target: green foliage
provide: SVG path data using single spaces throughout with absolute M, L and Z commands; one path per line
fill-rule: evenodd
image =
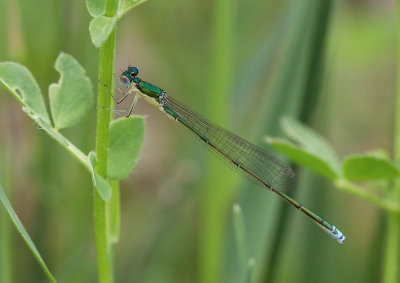
M 56 115 L 49 100 L 47 112 L 38 85 L 44 90 L 54 81 L 61 90 L 64 76 L 50 67 L 61 50 L 65 50 L 80 62 L 96 88 L 99 79 L 113 91 L 112 73 L 116 74 L 130 62 L 141 67 L 142 78 L 154 82 L 210 119 L 262 147 L 262 134 L 280 137 L 279 118 L 290 116 L 314 128 L 318 126 L 340 154 L 365 148 L 400 144 L 391 141 L 393 100 L 390 95 L 394 92 L 394 53 L 397 25 L 393 4 L 380 5 L 379 1 L 349 1 L 334 6 L 335 1 L 304 0 L 278 1 L 212 1 L 149 1 L 130 15 L 125 13 L 146 0 L 92 0 L 82 1 L 61 2 L 46 0 L 39 6 L 28 0 L 20 0 L 8 6 L 0 1 L 0 59 L 19 63 L 0 63 L 0 83 L 9 89 L 35 124 L 15 111 L 15 101 L 6 95 L 0 95 L 2 139 L 0 143 L 11 155 L 7 164 L 9 178 L 14 179 L 10 195 L 16 208 L 22 207 L 20 218 L 29 220 L 30 236 L 61 282 L 94 282 L 96 278 L 91 228 L 90 181 L 86 172 L 74 160 L 79 161 L 96 181 L 95 194 L 101 200 L 96 202 L 96 219 L 101 218 L 101 244 L 110 261 L 98 267 L 111 272 L 98 280 L 121 282 L 133 280 L 140 282 L 208 282 L 222 274 L 216 282 L 244 282 L 238 275 L 237 248 L 245 247 L 249 261 L 247 282 L 396 282 L 398 270 L 399 219 L 385 215 L 399 215 L 399 198 L 395 195 L 398 174 L 393 161 L 367 153 L 343 158 L 343 163 L 324 149 L 308 146 L 307 135 L 285 140 L 270 138 L 277 149 L 329 179 L 340 191 L 324 190 L 319 177 L 307 170 L 298 170 L 300 188 L 288 193 L 342 228 L 350 240 L 340 248 L 299 214 L 272 194 L 244 181 L 223 166 L 210 154 L 210 162 L 204 162 L 205 151 L 190 135 L 170 121 L 157 120 L 163 116 L 138 104 L 138 108 L 151 116 L 150 150 L 141 156 L 141 177 L 124 181 L 122 231 L 119 230 L 119 181 L 108 181 L 112 151 L 108 147 L 111 137 L 93 128 L 95 115 L 83 117 L 77 126 L 65 129 L 51 124 Z M 43 282 L 42 272 L 12 238 L 9 249 L 13 254 L 9 269 L 17 282 Z M 238 215 L 228 222 L 233 201 L 239 203 L 245 217 L 245 246 L 236 242 Z M 111 113 L 105 109 L 98 109 L 99 125 L 108 130 Z M 95 134 L 97 146 L 106 152 L 95 156 L 92 151 Z M 99 95 L 98 106 L 111 108 Z M 162 138 L 167 150 L 153 145 Z M 324 46 L 328 43 L 328 60 L 324 60 Z M 108 99 L 108 94 L 100 85 L 97 90 Z M 54 231 L 63 231 L 64 237 L 55 237 Z M 329 13 L 334 11 L 333 21 L 329 21 Z M 47 133 L 58 142 L 54 143 L 43 132 Z M 362 180 L 366 176 L 383 179 Z M 74 158 L 61 152 L 65 148 Z M 197 188 L 203 183 L 207 190 Z
M 2 204 L 14 225 L 23 239 L 34 256 L 41 266 L 46 275 L 51 282 L 57 282 L 47 266 L 32 240 L 12 207 L 11 204 L 5 194 L 3 189 L 0 184 L 0 200 Z
M 199 271 L 198 282 L 221 282 L 221 276 L 223 264 L 222 260 L 224 239 L 225 215 L 227 207 L 230 207 L 230 200 L 235 195 L 234 185 L 235 179 L 230 178 L 229 182 L 222 176 L 222 172 L 218 162 L 213 156 L 209 156 L 205 167 L 208 173 L 204 185 L 202 192 L 202 209 L 201 213 L 203 219 L 199 237 L 199 252 L 198 267 Z M 217 0 L 212 2 L 213 12 L 211 39 L 213 43 L 209 68 L 213 72 L 207 72 L 203 75 L 206 89 L 203 96 L 205 101 L 209 101 L 207 109 L 207 118 L 213 121 L 219 121 L 225 124 L 228 119 L 228 115 L 227 101 L 230 101 L 231 93 L 231 86 L 234 81 L 234 67 L 233 69 L 234 57 L 235 21 L 237 13 L 237 0 Z
M 24 106 L 24 110 L 36 123 L 65 148 L 79 161 L 88 169 L 92 176 L 94 186 L 104 200 L 109 200 L 111 196 L 111 188 L 107 181 L 94 171 L 95 165 L 95 157 L 92 153 L 87 157 L 74 145 L 58 131 L 58 129 L 68 127 L 80 121 L 90 108 L 93 102 L 92 86 L 90 80 L 84 76 L 84 70 L 72 56 L 62 53 L 58 58 L 55 65 L 61 76 L 60 83 L 50 85 L 49 92 L 52 115 L 56 128 L 49 124 L 47 112 L 44 105 L 44 101 L 36 82 L 30 72 L 24 67 L 18 64 L 12 63 L 0 63 L 0 69 L 3 73 L 0 72 L 0 79 L 3 84 Z M 137 132 L 135 128 L 130 128 L 126 133 L 133 132 L 138 133 L 141 131 L 142 140 L 144 130 L 142 126 Z M 136 152 L 138 154 L 140 147 Z M 130 133 L 128 136 L 133 137 Z
M 90 80 L 84 76 L 84 70 L 71 55 L 64 54 L 60 54 L 56 62 L 55 66 L 61 75 L 60 84 L 52 84 L 49 88 L 50 104 L 52 112 L 52 117 L 57 129 L 68 127 L 80 121 L 90 108 L 93 102 L 92 86 Z M 0 81 L 17 99 L 26 108 L 34 115 L 44 120 L 45 123 L 50 123 L 49 117 L 44 102 L 44 100 L 38 85 L 29 70 L 18 63 L 0 63 Z
M 91 167 L 91 172 L 93 185 L 97 190 L 97 191 L 103 200 L 107 201 L 110 199 L 111 195 L 111 187 L 107 181 L 96 172 L 96 155 L 94 151 L 91 151 L 88 156 Z
M 96 16 L 91 22 L 89 28 L 93 44 L 98 48 L 105 42 L 111 33 L 115 28 L 117 22 L 117 18 L 112 18 L 104 16 Z
M 119 18 L 120 18 L 128 12 L 134 8 L 142 4 L 148 0 L 121 0 L 119 6 L 117 14 Z
M 93 102 L 93 97 L 91 81 L 85 75 L 85 71 L 72 56 L 61 53 L 57 59 L 55 65 L 56 70 L 60 73 L 60 79 L 58 84 L 53 84 L 49 86 L 50 105 L 54 127 L 52 126 L 45 106 L 43 97 L 35 80 L 27 68 L 19 64 L 13 63 L 0 63 L 0 81 L 17 99 L 21 103 L 26 114 L 33 119 L 36 123 L 75 157 L 90 172 L 96 190 L 103 201 L 108 201 L 111 197 L 111 186 L 96 170 L 96 155 L 92 150 L 87 157 L 63 135 L 58 130 L 69 127 L 79 122 L 92 106 Z M 109 165 L 111 169 L 110 176 L 116 179 L 121 179 L 127 176 L 134 166 L 138 157 L 144 134 L 144 127 L 143 118 L 137 117 L 119 120 L 111 124 L 111 137 L 108 150 L 110 154 Z M 48 270 L 43 260 L 13 211 L 10 204 L 1 189 L 0 197 L 14 223 L 51 281 L 56 282 Z M 112 230 L 108 232 L 106 226 L 102 224 L 102 233 L 105 237 L 112 232 L 114 243 L 119 231 Z M 119 201 L 114 200 L 110 207 L 113 216 L 119 215 L 113 208 L 119 208 Z M 114 224 L 120 220 L 111 218 L 112 227 L 120 227 Z M 100 214 L 94 214 L 103 219 L 102 223 L 105 223 L 106 215 Z M 99 272 L 109 269 L 103 267 Z
M 55 128 L 60 129 L 72 126 L 80 121 L 93 105 L 93 93 L 91 81 L 85 75 L 85 71 L 73 57 L 62 52 L 58 57 L 55 64 L 55 68 L 60 74 L 60 78 L 59 83 L 50 85 L 49 89 L 50 107 Z
M 307 120 L 307 113 L 313 113 L 315 107 L 314 101 L 318 101 L 320 94 L 318 87 L 320 80 L 319 74 L 323 74 L 324 56 L 324 47 L 326 43 L 332 1 L 307 1 L 291 1 L 287 8 L 276 11 L 268 25 L 267 31 L 272 33 L 264 40 L 271 40 L 271 44 L 275 48 L 265 49 L 262 41 L 257 43 L 255 50 L 270 52 L 270 62 L 266 62 L 261 76 L 266 86 L 261 92 L 250 83 L 246 89 L 240 95 L 244 105 L 248 107 L 247 115 L 242 115 L 243 128 L 250 130 L 255 141 L 259 141 L 261 135 L 267 133 L 274 136 L 280 136 L 279 120 L 283 115 Z M 254 268 L 254 282 L 272 282 L 276 276 L 283 281 L 294 281 L 295 275 L 289 280 L 282 279 L 287 272 L 281 272 L 279 258 L 289 249 L 287 245 L 290 223 L 291 208 L 285 204 L 279 205 L 280 200 L 245 182 L 247 190 L 243 190 L 244 196 L 241 201 L 241 206 L 250 220 L 247 224 L 249 253 L 257 262 Z M 234 85 L 248 82 L 242 78 L 247 70 L 238 67 L 240 71 Z M 295 232 L 290 236 L 299 242 L 299 233 Z M 240 103 L 234 110 L 235 114 L 244 107 Z M 253 104 L 249 104 L 246 98 L 255 96 Z M 304 242 L 300 246 L 307 246 L 312 249 L 313 244 Z M 245 61 L 257 60 L 253 54 Z M 258 72 L 251 74 L 254 78 L 260 75 Z M 228 282 L 235 280 L 235 276 L 229 277 Z M 272 9 L 272 3 L 270 7 L 265 7 L 263 11 Z M 257 27 L 253 25 L 250 35 Z M 305 267 L 305 263 L 297 268 Z M 248 121 L 254 115 L 254 120 Z M 297 192 L 287 192 L 293 194 Z
M 22 104 L 24 112 L 29 116 L 54 139 L 70 152 L 79 161 L 88 169 L 90 168 L 88 161 L 85 155 L 55 128 L 50 123 L 46 108 L 44 104 L 44 100 L 39 88 L 35 80 L 29 71 L 25 67 L 15 63 L 0 63 L 0 69 L 4 70 L 0 74 L 0 80 L 7 90 L 16 97 L 18 101 Z M 83 111 L 81 107 L 76 107 L 70 110 L 70 114 L 76 117 L 74 122 L 78 122 L 78 118 L 82 119 L 82 113 Z M 53 109 L 52 113 L 55 117 L 60 116 L 58 111 L 64 112 L 61 106 Z M 62 55 L 65 59 L 67 61 L 73 62 L 72 66 L 76 67 L 76 61 L 70 56 Z M 91 86 L 88 87 L 87 83 L 91 83 L 84 77 L 86 88 L 91 90 Z M 92 94 L 89 94 L 89 102 L 91 100 Z M 66 94 L 74 97 L 74 94 L 68 93 Z M 88 110 L 84 104 L 82 108 Z
M 305 125 L 292 119 L 284 118 L 281 124 L 284 132 L 298 144 L 295 144 L 288 140 L 280 138 L 273 138 L 267 137 L 266 141 L 276 149 L 284 153 L 293 161 L 309 168 L 315 172 L 324 176 L 332 180 L 337 187 L 359 196 L 374 204 L 382 207 L 390 211 L 400 211 L 399 205 L 394 204 L 389 201 L 390 195 L 382 196 L 375 195 L 372 191 L 358 186 L 351 182 L 356 181 L 367 181 L 384 180 L 388 181 L 399 176 L 399 169 L 387 159 L 388 153 L 379 149 L 379 154 L 371 152 L 364 154 L 351 155 L 346 157 L 340 166 L 335 153 L 331 145 L 322 137 L 317 133 Z M 371 183 L 369 187 L 375 186 L 375 183 Z
M 247 255 L 246 238 L 246 234 L 245 219 L 242 211 L 239 205 L 235 204 L 233 207 L 232 213 L 234 233 L 235 238 L 236 242 L 236 247 L 238 258 L 238 269 L 241 271 L 238 282 L 246 282 L 247 262 L 248 262 Z
M 34 113 L 43 119 L 48 123 L 51 123 L 45 106 L 44 100 L 39 87 L 32 75 L 27 68 L 17 63 L 11 62 L 4 62 L 0 64 L 0 81 L 3 86 L 24 106 L 31 109 Z
M 337 172 L 331 167 L 329 163 L 322 159 L 317 155 L 285 139 L 280 138 L 276 138 L 266 137 L 266 141 L 276 149 L 282 152 L 292 160 L 299 164 L 303 165 L 328 178 L 334 180 L 338 178 Z
M 246 229 L 245 228 L 245 221 L 243 213 L 239 205 L 235 204 L 233 207 L 232 211 L 235 236 L 236 240 L 236 245 L 240 262 L 244 263 L 247 261 L 246 257 L 247 257 L 245 233 Z
M 117 12 L 112 16 L 114 17 L 104 16 L 106 11 L 105 7 L 106 3 L 103 3 L 104 1 L 87 0 L 87 6 L 91 15 L 94 17 L 90 23 L 89 28 L 90 33 L 93 44 L 98 48 L 100 48 L 114 30 L 118 21 L 121 17 L 132 9 L 141 4 L 148 0 L 127 0 L 117 1 L 116 5 L 118 6 Z
M 134 116 L 132 117 L 115 120 L 110 124 L 109 149 L 107 169 L 108 179 L 121 180 L 127 177 L 134 167 L 139 156 L 140 151 L 144 136 L 144 117 Z
M 370 156 L 367 154 L 363 155 L 351 155 L 346 157 L 343 162 L 343 174 L 345 178 L 351 181 L 367 181 L 379 179 L 384 179 L 389 180 L 398 177 L 400 173 L 398 168 L 391 163 L 387 160 L 383 158 L 375 156 Z
M 86 3 L 87 8 L 91 16 L 94 17 L 102 15 L 104 15 L 104 14 L 106 10 L 107 0 L 87 0 Z
M 232 209 L 233 229 L 234 234 L 236 251 L 238 259 L 237 262 L 236 270 L 239 270 L 239 276 L 237 277 L 235 282 L 251 283 L 252 281 L 255 262 L 254 258 L 248 258 L 246 224 L 242 209 L 238 204 L 234 204 Z
M 292 139 L 299 144 L 304 151 L 308 152 L 312 155 L 324 162 L 334 172 L 336 176 L 340 176 L 340 165 L 337 156 L 332 147 L 324 138 L 305 125 L 304 125 L 293 119 L 289 118 L 283 118 L 281 124 L 282 130 Z

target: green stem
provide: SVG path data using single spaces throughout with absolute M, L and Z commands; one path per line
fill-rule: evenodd
M 398 272 L 399 254 L 400 248 L 399 250 L 400 220 L 400 215 L 392 213 L 388 213 L 387 220 L 386 238 L 385 245 L 384 268 L 383 278 L 382 282 L 387 283 L 399 282 Z
M 109 182 L 112 188 L 112 195 L 110 200 L 108 201 L 107 206 L 108 221 L 109 227 L 108 225 L 109 231 L 110 243 L 114 244 L 118 242 L 120 237 L 120 193 L 119 182 L 115 180 Z
M 112 265 L 112 253 L 108 238 L 106 202 L 99 195 L 96 190 L 94 193 L 94 219 L 97 259 L 98 265 L 98 272 L 99 282 L 105 283 L 108 282 L 113 282 Z M 97 159 L 96 170 L 98 174 L 104 178 L 107 178 L 107 162 L 108 154 L 107 150 L 108 146 L 109 130 L 110 112 L 103 108 L 99 108 L 97 115 L 97 124 L 96 153 Z M 99 80 L 106 85 L 111 86 L 114 63 L 115 43 L 115 29 L 104 43 L 100 49 L 99 68 Z M 98 106 L 103 107 L 110 108 L 111 98 L 104 88 L 99 87 L 98 92 Z M 105 16 L 112 17 L 116 14 L 118 0 L 108 0 Z
M 229 186 L 228 182 L 221 177 L 221 173 L 218 161 L 211 159 L 208 162 L 208 177 L 205 183 L 201 202 L 202 220 L 199 239 L 199 282 L 221 282 L 224 239 L 225 224 L 231 197 L 234 192 Z M 230 93 L 230 88 L 232 84 L 233 71 L 232 62 L 232 50 L 233 44 L 235 8 L 236 1 L 226 0 L 216 0 L 214 3 L 214 26 L 213 31 L 214 47 L 210 69 L 214 71 L 210 82 L 207 100 L 212 102 L 208 107 L 210 120 L 224 124 L 223 122 L 227 117 L 227 103 Z
M 388 212 L 387 221 L 386 239 L 385 248 L 384 267 L 383 282 L 387 283 L 392 282 L 399 282 L 399 268 L 400 260 L 399 256 L 400 248 L 400 216 L 392 212 Z M 394 153 L 396 162 L 400 160 L 400 46 L 398 43 L 397 74 L 397 84 L 396 107 L 395 118 Z M 397 181 L 390 195 L 393 201 L 400 201 L 400 182 Z M 398 21 L 398 35 L 397 39 L 400 40 L 400 22 Z M 400 3 L 398 3 L 398 19 L 400 18 Z
M 13 260 L 12 247 L 12 241 L 11 226 L 8 217 L 5 213 L 0 213 L 0 282 L 7 283 L 13 282 L 12 277 Z M 4 185 L 4 192 L 10 196 L 11 196 L 10 187 L 11 187 L 10 182 L 11 169 L 9 164 L 11 164 L 9 156 L 7 153 L 9 151 L 5 150 L 1 153 L 3 158 L 0 165 L 0 177 L 1 181 Z
M 12 248 L 11 234 L 9 220 L 6 214 L 2 213 L 0 215 L 0 245 L 1 243 L 0 250 L 0 282 L 8 283 L 12 281 L 12 257 L 11 246 Z M 7 186 L 4 187 L 7 188 Z
M 335 186 L 340 189 L 347 192 L 357 196 L 389 212 L 396 214 L 400 214 L 400 207 L 398 203 L 390 199 L 379 197 L 371 193 L 365 189 L 353 183 L 343 179 L 339 179 L 334 182 Z

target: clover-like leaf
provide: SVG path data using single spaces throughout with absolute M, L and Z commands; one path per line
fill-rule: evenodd
M 86 0 L 86 5 L 90 15 L 93 17 L 104 15 L 106 8 L 107 0 Z
M 298 143 L 300 148 L 309 153 L 328 164 L 331 169 L 336 172 L 336 175 L 340 175 L 340 164 L 337 156 L 334 150 L 327 140 L 312 129 L 301 123 L 291 118 L 287 117 L 281 120 L 281 126 L 284 132 L 292 139 L 297 143 Z
M 91 20 L 91 22 L 89 28 L 90 33 L 93 44 L 98 48 L 102 47 L 101 46 L 107 39 L 116 25 L 117 19 L 115 16 L 114 18 L 103 16 L 98 16 Z
M 90 79 L 85 75 L 85 71 L 73 57 L 67 54 L 61 53 L 56 60 L 55 67 L 60 74 L 60 79 L 58 83 L 51 84 L 49 88 L 50 107 L 55 128 L 59 129 L 68 127 L 78 123 L 93 105 L 93 91 Z
M 266 140 L 271 146 L 280 151 L 286 155 L 295 162 L 305 166 L 318 173 L 326 177 L 334 180 L 338 178 L 338 174 L 332 166 L 326 160 L 322 159 L 317 155 L 292 143 L 286 139 L 276 138 L 267 137 Z
M 342 169 L 344 177 L 352 181 L 365 181 L 381 179 L 392 179 L 398 177 L 400 174 L 399 169 L 391 163 L 385 158 L 374 155 L 375 156 L 367 154 L 368 155 L 351 155 L 345 158 Z
M 108 182 L 97 173 L 95 169 L 96 169 L 96 156 L 95 152 L 91 151 L 88 156 L 91 167 L 91 169 L 92 181 L 95 188 L 98 192 L 100 196 L 104 201 L 108 201 L 111 197 L 111 193 L 112 191 L 111 187 Z
M 113 121 L 110 126 L 109 139 L 108 165 L 107 166 L 108 178 L 120 180 L 127 177 L 134 167 L 138 158 L 144 136 L 144 118 L 139 116 L 130 116 L 132 117 L 118 119 Z
M 148 0 L 121 0 L 118 9 L 118 17 L 121 18 L 121 17 L 132 9 L 141 4 L 147 1 Z
M 0 82 L 23 106 L 28 108 L 32 111 L 47 122 L 50 123 L 50 120 L 48 114 L 41 91 L 36 81 L 28 69 L 24 66 L 17 63 L 11 62 L 4 62 L 0 64 Z

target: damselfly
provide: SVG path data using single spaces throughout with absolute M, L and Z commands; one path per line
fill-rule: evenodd
M 296 175 L 289 166 L 282 161 L 249 142 L 227 130 L 209 121 L 188 107 L 171 97 L 162 89 L 148 82 L 144 81 L 138 77 L 139 70 L 135 67 L 128 67 L 119 77 L 118 82 L 120 86 L 125 87 L 134 86 L 125 93 L 122 98 L 118 100 L 108 91 L 117 104 L 121 103 L 131 92 L 136 92 L 134 99 L 127 116 L 130 116 L 136 104 L 138 97 L 142 97 L 151 104 L 155 105 L 161 110 L 187 128 L 193 133 L 213 151 L 218 156 L 235 171 L 255 183 L 270 190 L 298 209 L 306 215 L 340 243 L 345 242 L 345 236 L 334 226 L 295 200 L 280 191 L 280 190 L 296 186 L 297 182 Z

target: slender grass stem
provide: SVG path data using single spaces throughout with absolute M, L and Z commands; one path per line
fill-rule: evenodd
M 383 282 L 387 283 L 392 282 L 398 282 L 399 278 L 399 269 L 400 259 L 399 255 L 400 249 L 400 216 L 392 212 L 388 212 L 387 221 L 386 239 L 385 248 L 384 269 Z M 395 161 L 400 161 L 400 46 L 398 43 L 397 64 L 397 87 L 395 119 L 394 152 Z M 390 196 L 397 203 L 400 199 L 400 181 L 396 181 Z M 398 19 L 400 18 L 400 0 L 397 4 Z M 398 34 L 397 39 L 400 40 L 400 22 L 398 21 Z
M 98 272 L 99 282 L 104 283 L 109 282 L 113 282 L 112 253 L 108 238 L 106 201 L 102 200 L 99 194 L 95 190 L 94 195 L 94 219 L 97 259 L 98 265 Z M 103 108 L 99 108 L 97 115 L 97 126 L 96 149 L 97 160 L 96 169 L 97 173 L 105 179 L 107 176 L 107 160 L 108 154 L 107 150 L 108 146 L 109 132 L 110 112 Z M 100 49 L 99 68 L 99 80 L 108 85 L 112 85 L 112 76 L 114 65 L 115 41 L 115 29 L 104 43 Z M 111 99 L 105 89 L 100 87 L 98 90 L 98 106 L 110 109 Z M 106 11 L 106 16 L 112 17 L 116 14 L 118 0 L 108 0 Z
M 361 187 L 356 184 L 349 181 L 343 179 L 339 179 L 334 183 L 336 187 L 342 190 L 352 194 L 369 202 L 386 211 L 396 214 L 400 215 L 400 208 L 399 204 L 395 201 L 387 198 L 383 198 L 375 195 L 371 193 L 364 188 Z
M 210 159 L 208 169 L 209 174 L 205 184 L 201 202 L 202 218 L 202 222 L 201 234 L 199 238 L 199 282 L 221 282 L 222 259 L 225 227 L 225 222 L 229 207 L 228 204 L 234 191 L 232 188 L 228 188 L 229 184 L 223 180 L 217 163 L 214 159 Z M 227 117 L 226 101 L 228 101 L 229 93 L 233 75 L 232 70 L 232 52 L 233 45 L 235 9 L 236 1 L 224 0 L 216 0 L 214 6 L 214 24 L 213 31 L 214 47 L 210 69 L 213 70 L 213 76 L 207 93 L 209 100 L 214 102 L 209 105 L 209 109 L 208 117 L 212 120 L 224 124 L 223 122 Z
M 383 282 L 387 283 L 398 282 L 399 278 L 398 275 L 399 253 L 399 246 L 400 224 L 399 226 L 400 220 L 400 215 L 392 213 L 388 213 L 387 219 L 386 238 L 385 249 Z
M 0 282 L 9 283 L 13 282 L 12 278 L 13 264 L 12 241 L 11 226 L 8 217 L 8 215 L 4 213 L 0 213 Z M 10 178 L 9 178 L 11 171 L 10 167 L 8 166 L 10 159 L 7 153 L 9 151 L 3 151 L 2 153 L 3 159 L 0 163 L 0 175 L 1 183 L 4 184 L 4 191 L 11 197 L 11 192 L 9 191 L 10 185 Z
M 110 200 L 107 204 L 108 224 L 109 234 L 110 240 L 109 238 L 110 243 L 114 244 L 118 242 L 120 237 L 120 193 L 119 182 L 114 180 L 115 181 L 110 181 L 110 183 L 112 187 L 112 196 Z

